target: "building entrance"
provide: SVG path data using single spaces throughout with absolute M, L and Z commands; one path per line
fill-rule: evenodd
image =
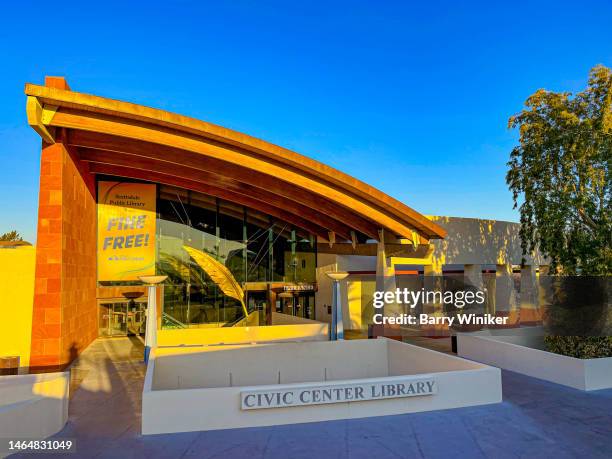
M 254 283 L 249 285 L 246 291 L 247 307 L 250 316 L 252 317 L 254 312 L 258 311 L 258 325 L 274 325 L 280 323 L 284 323 L 282 317 L 274 318 L 274 314 L 285 315 L 307 319 L 316 320 L 315 315 L 315 298 L 316 284 L 273 283 L 269 284 L 256 284 Z M 249 324 L 254 325 L 253 320 Z
M 315 312 L 315 292 L 283 292 L 278 295 L 276 308 L 277 312 L 307 319 L 315 320 L 314 314 Z
M 145 331 L 146 321 L 146 303 L 142 302 L 137 302 L 132 299 L 128 301 L 105 302 L 99 304 L 99 336 L 111 337 L 116 336 L 143 335 Z

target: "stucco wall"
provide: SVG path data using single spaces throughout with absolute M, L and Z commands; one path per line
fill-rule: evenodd
M 433 216 L 429 218 L 447 230 L 447 237 L 442 240 L 430 240 L 434 250 L 427 258 L 412 258 L 392 257 L 391 261 L 396 266 L 416 265 L 427 266 L 434 272 L 441 273 L 444 268 L 453 270 L 462 268 L 462 265 L 476 265 L 483 269 L 495 269 L 497 265 L 505 265 L 502 274 L 510 272 L 509 265 L 521 265 L 523 261 L 528 265 L 547 265 L 548 261 L 538 253 L 533 256 L 523 256 L 519 234 L 520 224 L 511 222 L 469 218 Z M 377 258 L 373 256 L 364 256 L 323 254 L 319 256 L 317 272 L 318 290 L 316 296 L 317 319 L 330 323 L 331 319 L 324 306 L 331 304 L 332 295 L 331 282 L 325 275 L 325 271 L 333 270 L 348 271 L 352 273 L 346 281 L 341 283 L 341 291 L 344 325 L 348 329 L 364 329 L 371 316 L 371 299 L 375 285 L 375 277 Z M 484 281 L 489 283 L 496 278 L 494 273 L 492 279 L 487 277 Z M 403 288 L 408 280 L 403 278 Z
M 32 317 L 32 307 L 34 291 L 34 272 L 36 249 L 32 246 L 23 246 L 15 248 L 6 248 L 0 249 L 0 356 L 20 356 L 21 371 L 29 366 L 30 354 Z
M 144 383 L 142 407 L 142 434 L 151 434 L 275 425 L 377 416 L 496 403 L 501 401 L 501 373 L 499 369 L 403 343 L 384 340 L 352 340 L 346 341 L 250 346 L 184 355 L 158 355 L 160 348 L 152 353 Z M 435 379 L 437 391 L 434 395 L 346 402 L 270 409 L 240 410 L 240 399 L 242 390 L 264 390 L 273 392 L 281 388 L 297 389 L 304 386 L 338 384 L 366 384 L 373 381 L 392 383 L 399 378 L 411 380 L 424 377 Z M 398 354 L 389 361 L 390 353 Z M 403 376 L 387 376 L 391 372 Z M 241 384 L 254 384 L 245 388 Z
M 54 434 L 63 428 L 68 418 L 68 409 L 70 372 L 63 372 L 40 375 L 29 375 L 5 376 L 0 379 L 0 438 L 23 439 L 42 439 Z M 0 450 L 0 458 L 7 451 Z
M 407 258 L 393 257 L 394 264 L 434 265 L 438 266 L 471 264 L 484 265 L 498 265 L 503 264 L 520 265 L 523 259 L 519 234 L 520 223 L 470 218 L 433 216 L 429 218 L 448 231 L 447 238 L 440 240 L 430 240 L 434 250 L 428 258 Z M 333 255 L 326 254 L 318 257 L 323 259 L 325 265 L 337 270 L 365 272 L 372 272 L 376 270 L 376 256 Z M 331 284 L 323 276 L 324 269 L 318 269 L 317 274 L 319 289 L 322 293 L 324 298 L 331 298 L 331 292 L 322 291 L 322 285 Z M 537 252 L 534 256 L 525 256 L 525 264 L 545 265 L 549 262 Z M 317 295 L 317 304 L 320 299 Z
M 202 348 L 198 352 L 192 351 L 179 353 L 158 348 L 156 352 L 153 390 L 161 390 L 194 388 L 263 385 L 283 383 L 351 379 L 388 376 L 386 341 L 355 340 L 331 342 L 327 341 L 237 346 L 213 346 Z M 200 371 L 204 367 L 207 371 Z
M 541 328 L 538 334 L 518 334 L 510 336 L 493 336 L 480 333 L 466 334 L 458 334 L 458 354 L 466 358 L 530 376 L 587 391 L 591 390 L 608 389 L 612 387 L 612 357 L 604 358 L 582 359 L 561 355 L 546 351 Z
M 430 219 L 445 229 L 448 233 L 446 238 L 442 240 L 432 240 L 434 251 L 432 258 L 436 264 L 508 264 L 520 265 L 523 258 L 519 234 L 520 224 L 511 222 L 482 219 L 436 216 L 430 217 Z M 536 253 L 536 257 L 525 256 L 526 264 L 545 264 L 542 258 Z
M 320 324 L 320 321 L 304 318 L 287 314 L 279 313 L 272 311 L 272 325 L 299 325 L 306 324 L 315 325 Z

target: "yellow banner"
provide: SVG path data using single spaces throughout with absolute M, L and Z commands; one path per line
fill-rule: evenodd
M 138 276 L 155 275 L 155 260 L 156 250 L 155 243 L 156 221 L 156 185 L 150 184 L 119 182 L 98 182 L 98 281 L 127 281 L 138 280 Z

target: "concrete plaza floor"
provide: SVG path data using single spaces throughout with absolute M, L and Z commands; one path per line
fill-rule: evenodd
M 72 369 L 74 391 L 71 397 L 69 423 L 54 438 L 76 440 L 77 452 L 67 457 L 100 458 L 250 458 L 470 458 L 612 458 L 612 389 L 587 393 L 510 372 L 503 372 L 504 402 L 497 405 L 394 416 L 271 427 L 145 436 L 140 435 L 141 392 L 145 367 L 141 361 L 142 349 L 140 341 L 119 338 L 97 340 L 79 358 Z M 443 347 L 438 340 L 433 347 Z M 29 457 L 24 454 L 10 457 Z

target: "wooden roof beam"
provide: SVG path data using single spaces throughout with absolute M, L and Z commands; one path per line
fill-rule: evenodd
M 342 222 L 343 227 L 327 227 L 350 241 L 350 229 L 354 229 L 372 238 L 376 238 L 376 225 L 335 203 L 308 193 L 303 190 L 271 177 L 261 177 L 249 170 L 233 165 L 169 147 L 164 147 L 116 138 L 105 139 L 98 134 L 78 131 L 68 131 L 67 141 L 70 145 L 84 147 L 86 152 L 105 151 L 105 158 L 112 159 L 109 155 L 117 153 L 125 156 L 120 165 L 130 166 L 125 161 L 141 161 L 147 159 L 163 162 L 165 168 L 180 167 L 185 178 L 203 177 L 202 173 L 210 177 L 214 176 L 218 180 L 224 179 L 229 183 L 241 183 L 245 192 L 257 194 L 260 190 L 264 191 L 273 199 L 296 202 L 322 218 Z M 177 159 L 181 155 L 181 162 Z
M 85 112 L 63 107 L 53 118 L 53 125 L 70 129 L 83 130 L 133 139 L 185 150 L 249 169 L 261 179 L 272 177 L 301 188 L 307 193 L 320 198 L 324 197 L 362 216 L 366 216 L 399 235 L 407 237 L 415 228 L 420 231 L 427 231 L 418 221 L 414 221 L 413 226 L 391 215 L 365 200 L 340 189 L 333 187 L 323 181 L 314 180 L 294 171 L 249 155 L 211 144 L 201 137 L 132 120 L 128 122 L 124 119 L 93 112 Z M 438 234 L 432 230 L 432 237 L 439 237 L 443 230 L 428 220 L 427 225 L 439 229 Z
M 431 238 L 443 238 L 446 233 L 442 228 L 407 206 L 376 189 L 344 173 L 312 159 L 253 137 L 202 121 L 161 110 L 97 96 L 35 85 L 27 84 L 25 89 L 26 95 L 38 97 L 42 102 L 46 102 L 66 108 L 86 112 L 90 122 L 86 122 L 88 130 L 103 132 L 103 125 L 92 123 L 93 119 L 110 121 L 114 117 L 123 136 L 152 141 L 156 143 L 180 146 L 177 142 L 166 138 L 176 134 L 179 142 L 194 140 L 213 140 L 224 144 L 223 150 L 229 151 L 228 144 L 240 151 L 252 165 L 262 162 L 272 169 L 288 170 L 286 181 L 293 182 L 310 174 L 317 177 L 320 182 L 308 189 L 339 202 L 348 197 L 347 207 L 365 215 L 368 206 L 373 218 L 379 225 L 387 228 L 404 237 L 408 237 L 407 229 L 414 227 L 425 236 Z M 73 119 L 73 123 L 60 124 L 65 121 L 60 115 L 56 122 L 63 127 L 74 128 L 83 122 Z M 206 154 L 214 153 L 214 148 Z M 202 151 L 199 145 L 195 150 Z M 226 152 L 228 157 L 234 156 Z
M 79 148 L 80 157 L 83 161 L 114 165 L 171 175 L 184 179 L 207 184 L 249 197 L 260 202 L 280 208 L 310 221 L 328 230 L 337 231 L 345 241 L 350 238 L 350 227 L 325 215 L 300 204 L 285 199 L 267 191 L 231 180 L 206 171 L 194 171 L 176 164 L 169 164 L 147 158 L 120 154 L 119 153 Z
M 318 243 L 317 249 L 318 253 L 342 255 L 376 256 L 378 244 L 374 243 L 356 244 L 355 248 L 352 243 L 337 243 L 332 245 L 325 243 Z M 385 243 L 385 253 L 387 257 L 400 257 L 426 259 L 434 249 L 430 244 L 422 244 L 415 246 L 408 244 Z
M 271 216 L 292 224 L 317 236 L 327 239 L 327 231 L 320 227 L 305 219 L 286 211 L 239 194 L 228 191 L 225 189 L 204 183 L 196 182 L 182 178 L 151 171 L 146 171 L 141 169 L 98 163 L 90 163 L 90 172 L 95 174 L 114 175 L 119 177 L 151 181 L 166 185 L 174 186 L 225 199 L 267 214 Z

